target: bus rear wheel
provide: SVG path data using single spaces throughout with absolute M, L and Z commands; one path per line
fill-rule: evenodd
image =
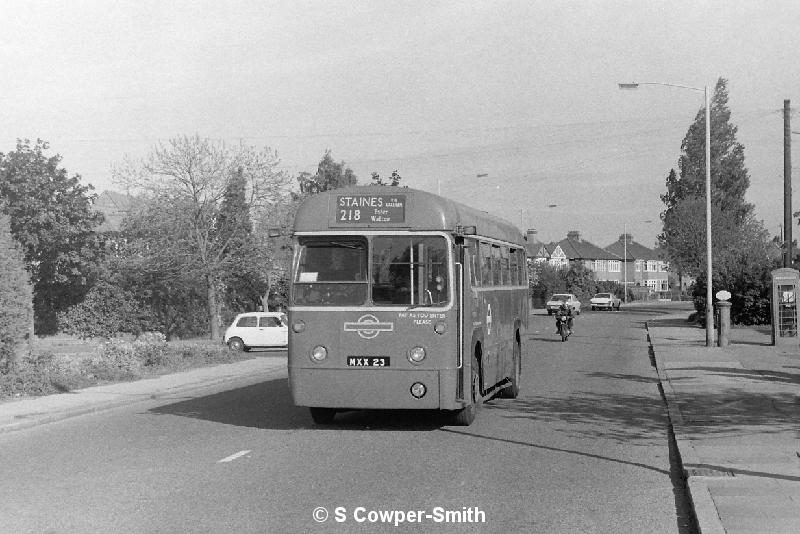
M 336 412 L 336 410 L 332 408 L 328 408 L 310 407 L 310 413 L 313 420 L 316 424 L 325 425 L 330 424 L 333 422 Z
M 512 375 L 508 377 L 511 385 L 503 389 L 500 394 L 500 398 L 509 398 L 514 399 L 518 397 L 520 389 L 521 367 L 521 348 L 519 339 L 516 339 L 513 348 L 513 362 L 512 360 L 513 368 Z
M 471 425 L 475 418 L 478 410 L 479 402 L 481 397 L 480 392 L 480 375 L 477 358 L 473 355 L 472 359 L 471 376 L 471 404 L 463 408 L 455 413 L 454 420 L 455 425 L 460 426 L 467 426 Z

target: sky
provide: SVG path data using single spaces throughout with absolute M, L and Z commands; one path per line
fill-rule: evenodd
M 396 169 L 409 187 L 436 192 L 503 217 L 547 241 L 563 239 L 569 230 L 604 248 L 627 230 L 637 242 L 652 247 L 659 232 L 666 176 L 677 164 L 684 135 L 703 105 L 703 92 L 649 84 L 634 91 L 619 91 L 618 82 L 651 82 L 713 88 L 719 76 L 727 79 L 732 123 L 737 126 L 751 180 L 747 198 L 772 235 L 783 221 L 783 101 L 800 102 L 800 3 L 793 0 L 640 0 L 404 1 L 168 1 L 3 1 L 4 15 L 0 19 L 0 69 L 3 73 L 0 113 L 0 153 L 14 150 L 17 139 L 45 139 L 70 175 L 77 174 L 97 191 L 116 190 L 111 170 L 125 158 L 141 158 L 172 137 L 195 134 L 227 143 L 275 148 L 287 173 L 311 172 L 328 149 L 366 184 L 373 170 L 386 178 Z M 794 187 L 792 209 L 800 210 L 800 187 Z

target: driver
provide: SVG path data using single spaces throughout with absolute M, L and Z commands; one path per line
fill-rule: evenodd
M 329 259 L 330 263 L 326 270 L 323 273 L 322 280 L 331 281 L 345 281 L 354 280 L 356 273 L 353 268 L 348 266 L 345 257 L 347 253 L 345 250 L 338 248 L 331 249 Z

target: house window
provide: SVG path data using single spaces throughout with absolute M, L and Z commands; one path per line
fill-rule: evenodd
M 657 262 L 653 260 L 648 260 L 647 263 L 646 271 L 649 272 L 658 272 L 657 266 Z
M 609 260 L 608 263 L 608 271 L 610 272 L 614 272 L 618 273 L 621 272 L 621 262 L 618 260 Z
M 637 272 L 641 272 L 642 270 L 642 260 L 636 260 L 635 263 L 635 271 Z
M 607 270 L 606 261 L 604 260 L 595 260 L 594 263 L 594 270 L 597 272 L 605 271 Z

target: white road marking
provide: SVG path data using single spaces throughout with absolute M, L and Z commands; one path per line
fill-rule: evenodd
M 217 463 L 225 463 L 230 462 L 248 454 L 252 451 L 249 450 L 243 450 L 229 456 L 218 461 Z

